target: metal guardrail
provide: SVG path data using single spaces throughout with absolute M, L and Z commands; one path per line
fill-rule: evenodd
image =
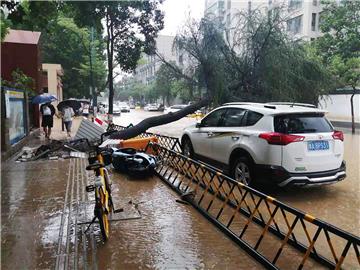
M 204 164 L 186 157 L 162 144 L 163 140 L 159 140 L 159 144 L 154 144 L 150 146 L 157 152 L 160 164 L 157 170 L 157 175 L 176 191 L 189 203 L 258 261 L 268 269 L 290 269 L 317 268 L 322 267 L 332 269 L 360 269 L 360 238 L 279 201 L 232 179 L 218 171 Z
M 152 149 L 157 152 L 160 164 L 156 171 L 158 176 L 183 197 L 188 202 L 236 243 L 268 269 L 292 269 L 315 268 L 323 267 L 329 269 L 360 269 L 360 238 L 277 200 L 232 179 L 213 167 L 181 155 L 181 145 L 178 138 L 160 135 L 147 132 L 138 136 L 142 138 L 153 136 L 158 137 L 158 144 L 151 144 Z M 120 126 L 113 126 L 119 131 L 127 128 Z

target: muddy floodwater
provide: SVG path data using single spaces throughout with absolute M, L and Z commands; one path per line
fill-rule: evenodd
M 72 160 L 6 164 L 2 169 L 2 238 L 1 269 L 170 269 L 240 269 L 262 269 L 262 267 L 190 206 L 175 201 L 180 197 L 159 179 L 155 177 L 144 180 L 132 179 L 116 173 L 112 174 L 113 184 L 113 197 L 116 208 L 124 208 L 124 212 L 119 215 L 120 220 L 111 222 L 111 236 L 107 243 L 102 242 L 98 225 L 93 225 L 90 230 L 84 233 L 86 226 L 81 223 L 92 219 L 92 193 L 84 194 L 86 178 L 78 173 L 85 165 L 85 160 Z
M 112 224 L 111 240 L 105 245 L 98 248 L 99 269 L 220 269 L 262 269 L 262 267 L 212 225 L 189 205 L 181 204 L 175 201 L 179 196 L 172 191 L 160 180 L 156 178 L 145 180 L 137 180 L 115 176 L 114 181 L 119 184 L 114 193 L 120 202 L 126 203 L 131 202 L 137 206 L 142 218 L 137 220 L 119 221 Z

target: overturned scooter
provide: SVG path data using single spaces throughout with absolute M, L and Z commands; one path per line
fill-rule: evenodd
M 157 162 L 156 158 L 152 155 L 145 153 L 141 152 L 137 152 L 137 150 L 133 148 L 123 148 L 114 151 L 112 155 L 112 163 L 116 171 L 123 173 L 126 173 L 133 177 L 138 178 L 145 178 L 150 176 L 154 174 L 154 170 L 156 166 Z

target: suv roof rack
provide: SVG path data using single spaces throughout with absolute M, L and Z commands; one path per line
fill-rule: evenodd
M 266 104 L 275 105 L 283 105 L 298 106 L 312 108 L 318 108 L 315 105 L 311 104 L 304 103 L 288 102 L 269 102 Z
M 226 105 L 263 105 L 262 103 L 250 102 L 231 102 L 229 103 L 224 103 L 223 106 Z

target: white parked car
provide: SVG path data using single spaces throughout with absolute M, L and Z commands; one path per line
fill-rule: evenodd
M 173 113 L 178 111 L 186 107 L 187 106 L 189 105 L 179 104 L 181 105 L 175 105 L 165 108 L 164 113 L 164 114 L 171 113 L 169 112 Z
M 114 104 L 113 107 L 113 115 L 121 115 L 121 109 L 118 105 Z
M 158 111 L 160 107 L 160 105 L 155 103 L 151 104 L 147 104 L 144 108 L 145 111 Z
M 120 107 L 121 112 L 130 112 L 130 106 L 125 102 L 121 102 L 119 103 L 118 104 L 119 109 Z
M 308 104 L 284 103 L 228 103 L 212 111 L 195 125 L 185 129 L 181 139 L 183 153 L 188 156 L 200 159 L 222 169 L 236 180 L 246 184 L 252 184 L 256 181 L 263 181 L 280 186 L 296 185 L 300 186 L 307 185 L 319 185 L 335 183 L 346 178 L 345 165 L 343 158 L 344 149 L 343 140 L 343 133 L 334 129 L 330 122 L 325 117 L 325 111 Z

